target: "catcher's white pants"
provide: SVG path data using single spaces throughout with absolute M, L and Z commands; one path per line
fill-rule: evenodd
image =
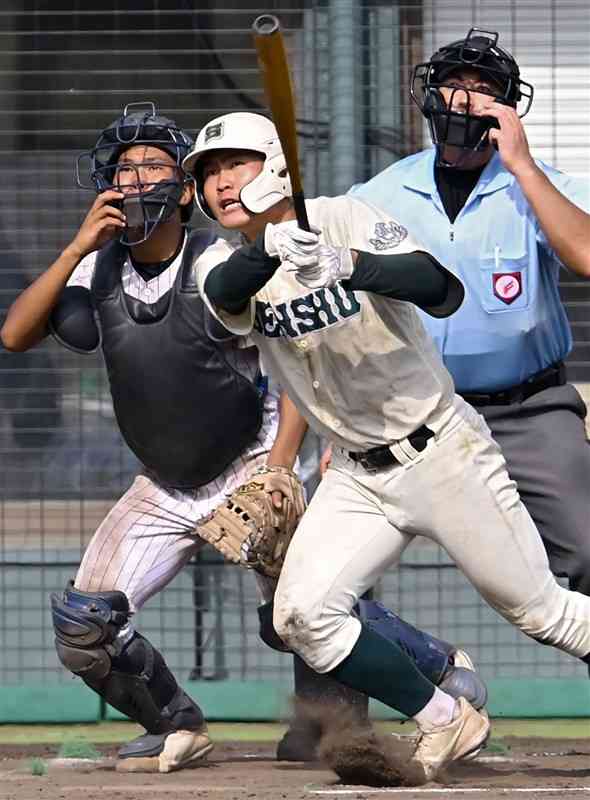
M 148 599 L 168 585 L 203 544 L 194 531 L 195 523 L 219 505 L 262 464 L 266 463 L 267 447 L 238 460 L 217 480 L 193 492 L 184 492 L 164 487 L 145 475 L 139 475 L 129 489 L 114 506 L 94 534 L 86 550 L 75 580 L 76 589 L 91 592 L 117 590 L 126 593 L 132 611 L 136 613 Z M 271 599 L 276 581 L 255 574 L 263 603 Z
M 536 528 L 519 497 L 516 486 L 507 473 L 505 461 L 482 416 L 457 396 L 452 407 L 425 423 L 436 433 L 423 452 L 417 453 L 406 440 L 391 448 L 402 463 L 373 475 L 351 460 L 345 451 L 334 449 L 331 466 L 313 497 L 291 543 L 275 594 L 275 627 L 283 640 L 319 673 L 332 670 L 350 653 L 360 633 L 360 622 L 349 614 L 357 599 L 378 580 L 387 568 L 396 564 L 415 535 L 422 534 L 442 546 L 491 607 L 528 635 L 581 658 L 590 654 L 590 598 L 559 587 L 550 571 L 547 556 Z

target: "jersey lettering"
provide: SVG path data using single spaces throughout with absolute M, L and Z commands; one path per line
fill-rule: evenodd
M 332 287 L 315 290 L 307 295 L 275 305 L 257 300 L 254 328 L 260 333 L 269 338 L 283 337 L 288 338 L 298 338 L 309 333 L 329 327 L 347 318 L 360 313 L 361 308 L 360 304 L 352 291 L 344 289 L 339 283 Z

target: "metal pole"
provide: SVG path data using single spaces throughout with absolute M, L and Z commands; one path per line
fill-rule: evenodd
M 331 192 L 335 194 L 345 193 L 356 180 L 356 172 L 358 141 L 357 98 L 358 88 L 357 73 L 359 62 L 356 42 L 359 31 L 358 0 L 330 0 L 329 9 L 330 53 L 330 149 L 331 171 Z

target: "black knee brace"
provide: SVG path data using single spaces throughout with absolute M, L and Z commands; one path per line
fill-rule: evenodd
M 205 722 L 201 710 L 178 685 L 162 656 L 145 637 L 129 628 L 127 636 L 119 634 L 129 621 L 129 603 L 123 592 L 84 592 L 69 586 L 62 595 L 53 594 L 51 600 L 57 652 L 61 662 L 68 669 L 82 678 L 86 684 L 100 695 L 111 705 L 144 727 L 150 733 L 158 734 L 180 729 L 197 730 Z

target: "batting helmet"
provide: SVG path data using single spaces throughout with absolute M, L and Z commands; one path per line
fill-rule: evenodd
M 130 241 L 127 237 L 127 227 L 120 240 L 125 244 L 137 244 L 149 237 L 156 225 L 169 219 L 177 208 L 185 185 L 193 179 L 182 170 L 182 162 L 194 143 L 189 134 L 179 128 L 173 120 L 158 114 L 153 102 L 141 102 L 125 105 L 122 116 L 114 121 L 101 132 L 93 149 L 80 155 L 77 160 L 76 171 L 77 182 L 80 187 L 95 189 L 98 193 L 116 187 L 117 165 L 119 157 L 128 148 L 137 145 L 151 146 L 164 151 L 172 157 L 178 168 L 178 173 L 173 179 L 161 181 L 148 190 L 134 194 L 127 194 L 123 203 L 128 220 L 128 227 L 140 232 L 140 236 Z M 194 207 L 192 202 L 181 207 L 181 220 L 185 223 L 189 221 Z
M 291 183 L 280 141 L 274 124 L 266 116 L 248 112 L 237 112 L 221 116 L 211 121 L 199 132 L 193 149 L 183 162 L 184 169 L 194 175 L 196 184 L 196 202 L 203 213 L 211 219 L 215 219 L 204 198 L 202 160 L 207 153 L 220 150 L 239 150 L 255 152 L 265 157 L 262 171 L 240 191 L 240 201 L 251 213 L 261 213 L 269 209 L 283 198 L 292 196 Z
M 411 82 L 411 96 L 428 122 L 433 142 L 439 150 L 445 144 L 468 150 L 482 149 L 487 146 L 489 129 L 498 126 L 497 121 L 492 116 L 477 116 L 469 113 L 469 101 L 465 112 L 454 112 L 447 105 L 439 88 L 448 84 L 453 74 L 465 69 L 475 70 L 494 87 L 493 96 L 496 102 L 514 107 L 521 118 L 530 110 L 534 92 L 533 86 L 521 79 L 518 65 L 512 55 L 498 46 L 498 33 L 471 28 L 466 37 L 442 47 L 428 61 L 414 66 Z

